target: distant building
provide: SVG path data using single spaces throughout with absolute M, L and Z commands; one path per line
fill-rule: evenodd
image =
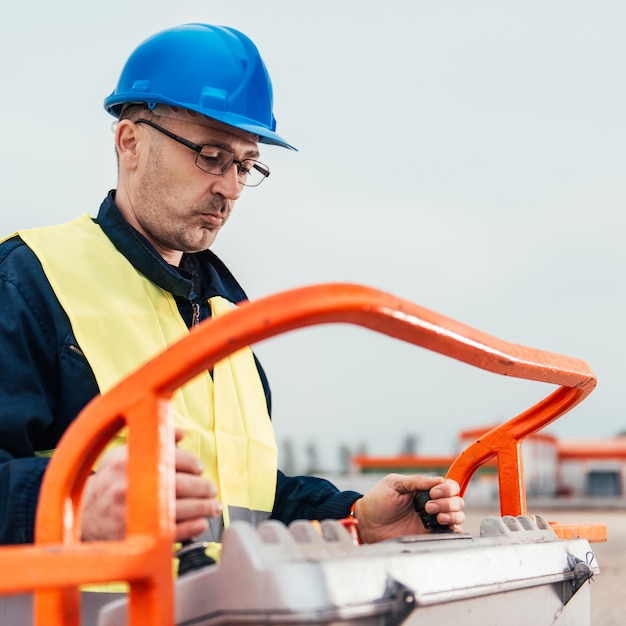
M 603 439 L 576 441 L 562 441 L 558 443 L 559 467 L 558 485 L 560 495 L 568 496 L 591 496 L 625 498 L 626 470 L 626 436 L 619 436 L 608 439 Z
M 559 440 L 555 436 L 543 433 L 534 433 L 523 441 L 523 459 L 527 497 L 604 497 L 626 499 L 626 435 L 613 438 L 580 441 Z M 454 460 L 456 456 L 426 456 L 414 454 L 404 454 L 383 457 L 361 454 L 351 457 L 352 468 L 360 474 L 397 472 L 402 473 L 428 473 L 444 475 Z M 497 463 L 492 459 L 482 466 L 474 476 L 467 495 L 482 500 L 494 500 L 498 498 Z M 461 431 L 458 438 L 459 450 L 463 450 L 491 429 L 485 427 Z

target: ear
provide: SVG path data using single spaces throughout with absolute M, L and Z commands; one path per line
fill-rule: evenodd
M 120 166 L 130 170 L 136 168 L 138 163 L 139 158 L 140 146 L 139 129 L 137 125 L 131 121 L 126 119 L 118 122 L 115 134 L 115 140 Z

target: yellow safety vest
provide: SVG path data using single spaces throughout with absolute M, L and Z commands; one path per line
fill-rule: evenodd
M 173 296 L 146 278 L 119 252 L 97 224 L 86 214 L 75 220 L 63 225 L 19 231 L 19 235 L 37 256 L 58 299 L 67 314 L 77 341 L 92 368 L 101 392 L 105 392 L 149 359 L 189 332 L 178 310 Z M 224 527 L 232 520 L 246 518 L 255 522 L 268 517 L 273 507 L 277 472 L 277 449 L 262 385 L 250 347 L 246 347 L 214 365 L 213 379 L 208 371 L 177 391 L 171 399 L 175 423 L 187 433 L 180 446 L 198 455 L 205 467 L 204 476 L 218 485 L 219 497 L 224 507 Z M 223 298 L 216 297 L 209 300 L 213 317 L 226 314 L 235 306 Z

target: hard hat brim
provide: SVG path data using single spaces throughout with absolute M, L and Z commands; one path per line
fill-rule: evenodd
M 137 94 L 119 94 L 114 92 L 104 100 L 104 108 L 114 117 L 118 118 L 123 106 L 127 104 L 164 104 L 190 110 L 232 127 L 258 136 L 260 143 L 282 147 L 292 150 L 299 151 L 296 147 L 290 144 L 275 132 L 250 120 L 234 114 L 226 112 L 203 111 L 192 105 L 186 105 L 152 94 L 151 103 L 137 101 Z

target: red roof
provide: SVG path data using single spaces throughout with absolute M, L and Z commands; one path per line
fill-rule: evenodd
M 479 439 L 498 425 L 493 425 L 495 426 L 474 428 L 461 431 L 458 438 L 462 441 L 472 440 L 473 441 Z M 540 432 L 538 433 L 532 433 L 524 439 L 527 441 L 544 441 L 556 444 L 557 440 L 555 436 L 546 433 Z
M 566 459 L 570 460 L 581 459 L 611 459 L 626 460 L 626 436 L 620 436 L 608 439 L 586 440 L 571 440 L 561 441 L 557 443 L 558 456 L 561 460 Z
M 429 469 L 436 470 L 442 468 L 446 470 L 451 466 L 457 455 L 444 456 L 422 456 L 411 454 L 398 454 L 400 455 L 387 456 L 354 455 L 351 459 L 352 464 L 363 470 L 376 470 L 397 471 L 415 469 Z M 495 465 L 495 459 L 490 459 L 483 465 L 489 467 Z

